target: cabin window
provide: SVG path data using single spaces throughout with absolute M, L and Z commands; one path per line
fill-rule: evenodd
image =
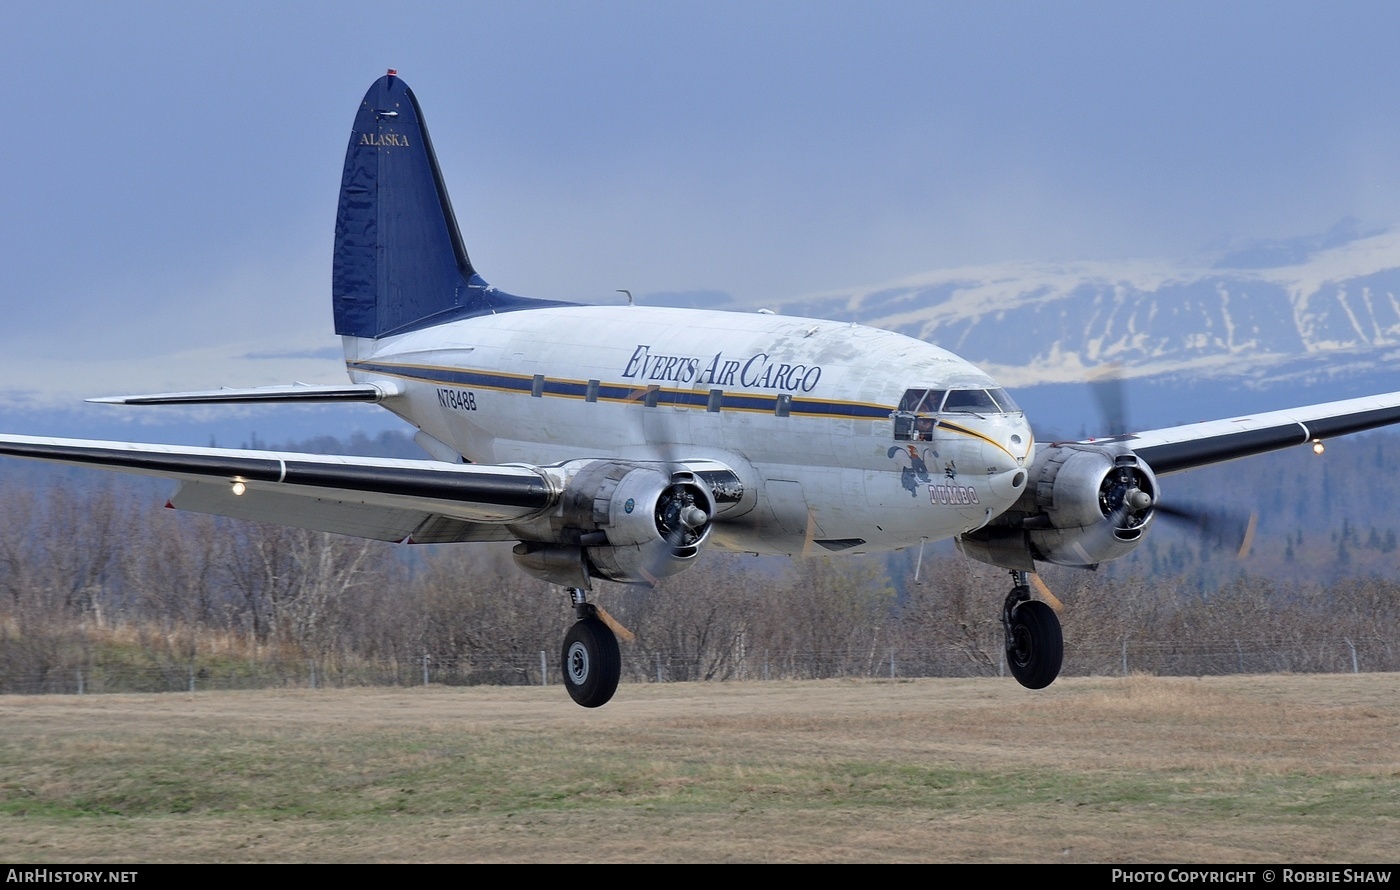
M 585 401 L 592 403 L 597 403 L 600 386 L 600 381 L 596 379 L 590 379 L 587 383 L 587 387 Z
M 788 394 L 781 394 L 776 398 L 775 411 L 776 416 L 781 417 L 789 417 L 791 410 L 792 396 Z
M 660 385 L 648 385 L 644 398 L 644 406 L 650 408 L 658 407 L 660 394 Z
M 543 395 L 545 384 L 545 379 L 544 375 L 534 375 L 532 382 L 532 386 L 531 393 L 533 397 L 539 398 Z
M 710 389 L 707 410 L 709 413 L 720 413 L 723 403 L 723 391 L 720 389 Z

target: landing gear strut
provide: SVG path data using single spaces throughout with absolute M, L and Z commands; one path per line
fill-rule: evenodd
M 576 703 L 584 707 L 595 708 L 608 702 L 616 690 L 620 679 L 621 667 L 620 651 L 615 634 L 597 615 L 597 609 L 587 602 L 585 592 L 580 588 L 569 588 L 569 595 L 578 619 L 567 633 L 563 644 L 561 660 L 564 682 L 570 696 Z
M 1058 617 L 1047 603 L 1031 599 L 1028 572 L 1012 570 L 1014 585 L 1007 597 L 1002 612 L 1002 620 L 1006 637 L 1006 652 L 1007 662 L 1012 674 L 1022 686 L 1032 689 L 1039 689 L 1050 685 L 1058 675 L 1063 661 L 1063 637 Z

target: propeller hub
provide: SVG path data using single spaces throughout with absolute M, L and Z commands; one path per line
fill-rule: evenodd
M 1119 530 L 1126 531 L 1140 528 L 1149 521 L 1156 501 L 1151 492 L 1154 487 L 1149 472 L 1130 453 L 1115 455 L 1115 466 L 1102 481 L 1099 491 L 1099 507 L 1103 516 L 1110 519 Z
M 703 510 L 693 505 L 687 505 L 681 512 L 680 519 L 688 528 L 693 529 L 699 528 L 706 524 L 710 518 L 708 514 Z
M 1144 510 L 1153 506 L 1154 501 L 1151 495 L 1139 488 L 1136 487 L 1129 490 L 1125 496 L 1124 501 L 1131 510 L 1138 511 Z
M 656 506 L 655 517 L 656 527 L 662 538 L 668 542 L 673 551 L 699 546 L 707 536 L 712 518 L 710 512 L 711 500 L 707 490 L 688 474 L 686 479 L 674 476 L 671 485 L 661 493 Z

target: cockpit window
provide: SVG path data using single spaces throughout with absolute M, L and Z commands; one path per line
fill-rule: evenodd
M 1002 410 L 986 390 L 954 390 L 949 392 L 942 411 L 950 413 L 956 412 L 980 414 L 991 413 L 1000 413 Z
M 946 391 L 942 390 L 908 389 L 902 399 L 898 410 L 902 412 L 923 413 L 936 413 L 939 409 Z
M 1016 404 L 1007 391 L 1001 388 L 997 388 L 989 391 L 990 395 L 999 406 L 1002 413 L 1023 413 L 1021 408 Z
M 891 415 L 894 422 L 894 439 L 915 441 L 931 439 L 938 422 L 934 415 L 941 413 L 964 413 L 980 415 L 1020 413 L 1021 409 L 1004 389 L 983 390 L 979 389 L 951 390 L 912 388 L 905 391 L 896 412 Z

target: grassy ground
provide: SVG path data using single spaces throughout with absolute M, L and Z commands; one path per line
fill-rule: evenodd
M 511 862 L 838 862 L 1393 863 L 1400 822 L 1400 674 L 1233 677 L 1063 679 L 1039 693 L 996 679 L 628 685 L 602 710 L 579 709 L 558 686 L 218 692 L 187 694 L 0 697 L 0 859 L 10 863 L 506 861 Z

